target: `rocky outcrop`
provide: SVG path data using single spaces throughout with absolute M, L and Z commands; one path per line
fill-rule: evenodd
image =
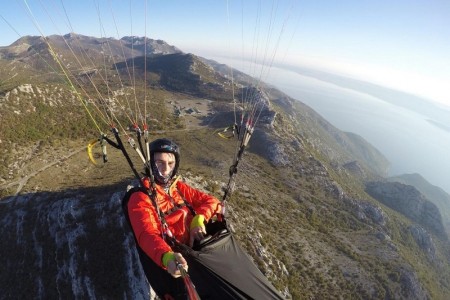
M 352 174 L 359 177 L 363 177 L 365 176 L 365 172 L 358 161 L 352 161 L 350 162 L 344 163 L 342 167 L 348 171 Z
M 77 299 L 117 299 L 121 298 L 138 299 L 148 299 L 151 291 L 139 262 L 134 240 L 121 211 L 121 192 L 107 195 L 99 188 L 84 194 L 67 192 L 55 193 L 50 192 L 29 194 L 0 201 L 0 234 L 2 238 L 0 249 L 0 263 L 3 269 L 0 273 L 1 299 L 16 299 L 32 297 L 42 299 L 56 299 L 70 297 Z
M 436 251 L 434 243 L 432 238 L 430 234 L 423 228 L 417 225 L 413 225 L 408 228 L 408 229 L 415 241 L 419 246 L 422 250 L 422 251 L 426 253 L 428 258 L 432 261 L 436 261 Z
M 355 202 L 356 204 L 357 210 L 357 215 L 359 219 L 363 221 L 365 220 L 369 220 L 375 224 L 382 226 L 385 226 L 388 218 L 384 211 L 378 206 L 372 204 L 367 202 L 361 202 Z
M 401 286 L 402 290 L 402 296 L 406 299 L 430 299 L 430 295 L 423 287 L 420 283 L 417 276 L 415 272 L 409 268 L 405 267 L 398 270 L 400 276 L 399 278 L 399 282 Z M 392 297 L 396 298 L 393 294 Z M 386 298 L 389 299 L 390 297 Z
M 290 162 L 289 157 L 286 152 L 284 146 L 276 143 L 274 143 L 269 147 L 268 148 L 268 153 L 267 153 L 271 162 L 276 166 L 285 166 L 289 164 Z
M 441 215 L 436 205 L 426 199 L 417 189 L 412 186 L 403 184 L 396 182 L 369 182 L 366 186 L 366 192 L 370 194 L 373 197 L 387 206 L 399 212 L 410 219 L 412 221 L 422 226 L 442 239 L 447 241 L 447 236 L 443 225 Z
M 169 54 L 179 53 L 183 52 L 176 47 L 172 45 L 167 44 L 164 40 L 156 40 L 148 38 L 142 37 L 131 36 L 121 37 L 121 41 L 124 42 L 127 47 L 140 50 L 144 53 L 145 50 L 151 54 L 165 54 L 163 55 Z M 147 46 L 146 49 L 145 45 Z

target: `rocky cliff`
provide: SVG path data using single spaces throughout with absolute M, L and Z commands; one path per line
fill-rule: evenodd
M 366 191 L 377 200 L 389 207 L 401 213 L 416 223 L 419 224 L 435 234 L 439 237 L 445 240 L 447 239 L 446 233 L 439 210 L 433 203 L 425 198 L 417 189 L 412 186 L 396 182 L 369 182 L 366 186 Z
M 0 277 L 1 299 L 22 299 L 26 298 L 57 299 L 68 297 L 78 299 L 110 298 L 148 299 L 149 287 L 139 263 L 137 253 L 134 247 L 134 238 L 128 231 L 121 213 L 120 194 L 115 194 L 111 197 L 102 195 L 102 189 L 96 189 L 84 194 L 82 190 L 62 193 L 38 193 L 5 199 L 0 202 L 0 233 L 2 237 L 2 245 L 0 249 L 0 260 L 3 267 Z M 93 197 L 97 192 L 99 196 Z

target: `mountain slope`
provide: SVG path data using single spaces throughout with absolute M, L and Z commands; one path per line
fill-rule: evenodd
M 365 188 L 367 181 L 381 181 L 388 163 L 375 149 L 358 136 L 340 131 L 304 104 L 286 96 L 281 92 L 266 86 L 263 101 L 270 99 L 270 105 L 263 112 L 239 168 L 236 190 L 229 201 L 229 220 L 241 244 L 276 287 L 289 298 L 298 299 L 316 298 L 373 299 L 445 299 L 450 292 L 450 257 L 448 240 L 390 208 L 366 193 Z M 129 167 L 119 151 L 108 146 L 109 163 L 95 166 L 88 161 L 84 148 L 88 141 L 98 136 L 88 125 L 89 118 L 81 115 L 82 107 L 68 86 L 57 81 L 58 74 L 52 81 L 28 80 L 22 75 L 17 83 L 2 87 L 0 99 L 2 118 L 15 116 L 15 124 L 24 124 L 25 137 L 12 135 L 11 123 L 1 123 L 0 134 L 3 165 L 0 187 L 3 198 L 0 202 L 2 243 L 0 247 L 1 261 L 8 271 L 0 274 L 0 285 L 7 295 L 36 293 L 42 298 L 66 296 L 108 298 L 138 298 L 148 293 L 130 238 L 130 233 L 124 224 L 119 205 L 120 198 L 132 177 Z M 182 154 L 180 173 L 190 182 L 220 197 L 228 179 L 229 169 L 236 150 L 235 141 L 219 138 L 214 132 L 233 123 L 234 117 L 230 85 L 223 84 L 226 77 L 194 55 L 176 54 L 158 55 L 145 60 L 135 57 L 137 90 L 143 91 L 144 76 L 142 63 L 151 62 L 147 80 L 152 107 L 159 110 L 152 116 L 151 138 L 170 137 L 180 145 Z M 128 93 L 133 87 L 121 85 L 117 78 L 111 77 L 117 65 L 126 73 L 127 58 L 119 61 L 109 61 L 109 70 L 76 76 L 100 81 L 100 74 L 108 74 L 110 88 L 119 95 Z M 1 58 L 5 66 L 35 59 L 31 51 L 28 57 Z M 207 107 L 206 111 L 188 116 L 178 113 L 183 107 Z M 56 131 L 58 136 L 44 134 L 53 123 L 65 130 Z M 103 41 L 99 40 L 83 44 L 94 53 Z M 120 97 L 110 97 L 110 106 L 120 112 Z M 33 114 L 33 107 L 52 112 L 56 114 Z M 131 151 L 133 163 L 140 169 L 139 158 Z M 12 69 L 4 68 L 0 73 L 5 79 Z M 49 91 L 58 87 L 57 93 L 45 92 L 44 83 Z M 72 121 L 68 126 L 57 117 Z M 241 93 L 252 88 L 243 85 Z M 100 163 L 102 153 L 96 152 Z M 30 67 L 27 71 L 39 75 Z M 12 48 L 0 50 L 5 54 Z
M 187 93 L 199 97 L 207 97 L 213 94 L 215 99 L 219 100 L 228 100 L 231 92 L 231 85 L 229 80 L 217 73 L 208 65 L 202 62 L 199 58 L 191 54 L 174 53 L 176 54 L 159 55 L 148 58 L 145 62 L 142 56 L 125 62 L 118 63 L 117 66 L 124 75 L 127 71 L 127 66 L 134 64 L 136 72 L 134 74 L 142 79 L 144 76 L 144 67 L 146 66 L 149 77 L 156 78 L 152 83 L 170 91 Z
M 407 185 L 396 182 L 388 182 L 384 183 L 378 182 L 370 182 L 366 185 L 366 189 L 369 194 L 381 202 L 406 216 L 416 223 L 424 227 L 435 234 L 442 239 L 447 240 L 447 235 L 444 228 L 441 215 L 437 206 L 423 196 L 417 189 L 410 185 Z
M 399 182 L 404 184 L 411 185 L 418 189 L 426 198 L 434 203 L 439 209 L 442 216 L 443 220 L 446 225 L 447 231 L 450 235 L 450 196 L 445 191 L 440 188 L 429 183 L 419 174 L 404 174 L 397 176 L 388 178 L 389 181 Z

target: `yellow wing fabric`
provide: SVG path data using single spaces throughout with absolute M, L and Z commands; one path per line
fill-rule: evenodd
M 99 139 L 95 139 L 90 141 L 87 147 L 87 151 L 89 158 L 90 161 L 95 165 L 97 165 L 97 163 L 94 158 L 93 156 L 93 152 L 92 150 L 96 143 L 97 144 L 99 141 Z
M 231 125 L 225 128 L 220 130 L 221 131 L 217 130 L 216 132 L 219 136 L 225 139 L 229 139 L 234 137 L 235 135 L 235 133 L 236 125 Z

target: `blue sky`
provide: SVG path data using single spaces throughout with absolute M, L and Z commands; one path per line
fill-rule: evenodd
M 358 0 L 325 1 L 219 0 L 164 1 L 124 0 L 18 0 L 3 2 L 0 8 L 0 46 L 12 44 L 21 35 L 42 35 L 64 34 L 72 30 L 81 34 L 99 36 L 146 35 L 151 38 L 162 39 L 184 51 L 212 58 L 226 58 L 255 57 L 269 61 L 275 53 L 275 63 L 313 67 L 364 79 L 421 95 L 450 106 L 450 25 L 450 1 L 442 0 L 386 0 L 370 1 Z M 28 5 L 40 29 L 33 22 L 28 14 Z

